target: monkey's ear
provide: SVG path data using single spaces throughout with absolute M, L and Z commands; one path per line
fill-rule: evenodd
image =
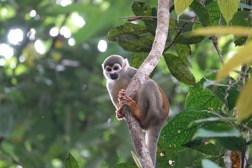
M 123 62 L 122 68 L 123 67 L 128 67 L 129 65 L 128 59 L 126 57 Z

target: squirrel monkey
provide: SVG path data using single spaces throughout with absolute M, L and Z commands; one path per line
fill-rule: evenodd
M 116 108 L 116 115 L 119 120 L 123 119 L 124 115 L 122 111 L 122 106 L 127 105 L 130 109 L 133 115 L 139 122 L 142 129 L 146 132 L 145 137 L 146 144 L 150 153 L 152 159 L 153 165 L 155 165 L 156 159 L 156 153 L 157 143 L 161 129 L 166 120 L 168 116 L 169 110 L 169 103 L 167 98 L 163 90 L 152 79 L 148 79 L 140 88 L 135 99 L 135 100 L 125 95 L 125 90 L 130 82 L 131 79 L 135 74 L 137 70 L 129 65 L 128 60 L 119 55 L 112 55 L 105 59 L 102 65 L 104 75 L 106 79 L 106 83 L 107 89 L 113 104 Z

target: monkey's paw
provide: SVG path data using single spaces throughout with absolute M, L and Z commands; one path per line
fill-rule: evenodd
M 122 112 L 122 107 L 120 107 L 120 108 L 116 110 L 116 117 L 118 120 L 122 120 L 124 117 L 123 110 Z
M 118 101 L 120 106 L 126 105 L 130 106 L 133 102 L 134 104 L 134 100 L 127 96 L 126 95 L 126 90 L 125 89 L 121 89 L 119 92 L 118 97 Z

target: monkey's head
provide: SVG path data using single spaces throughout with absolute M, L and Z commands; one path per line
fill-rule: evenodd
M 118 55 L 112 55 L 105 59 L 102 65 L 103 71 L 103 73 L 107 80 L 115 80 L 120 79 L 120 78 L 127 69 L 127 68 L 129 65 L 128 60 L 123 58 L 122 56 Z

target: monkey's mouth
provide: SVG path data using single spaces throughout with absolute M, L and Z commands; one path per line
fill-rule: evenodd
M 116 73 L 112 74 L 110 74 L 110 77 L 112 80 L 116 80 L 118 78 L 118 74 Z

